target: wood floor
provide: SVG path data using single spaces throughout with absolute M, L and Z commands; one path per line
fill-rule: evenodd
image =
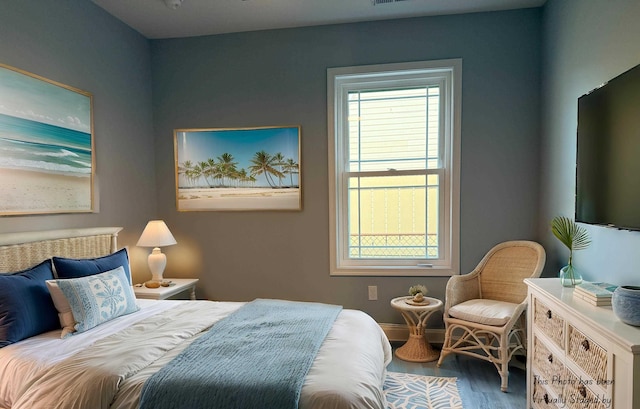
M 454 354 L 446 357 L 441 367 L 437 368 L 436 361 L 428 363 L 415 363 L 403 361 L 394 356 L 392 362 L 388 367 L 388 371 L 401 372 L 433 376 L 458 377 L 458 387 L 465 409 L 526 409 L 526 371 L 523 364 L 521 369 L 514 366 L 510 367 L 508 392 L 504 393 L 500 391 L 500 378 L 493 364 L 481 360 Z M 394 350 L 403 343 L 392 343 Z

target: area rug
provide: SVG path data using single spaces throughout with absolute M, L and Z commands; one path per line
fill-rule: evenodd
M 463 409 L 462 403 L 457 386 L 457 378 L 453 377 L 436 377 L 394 372 L 388 372 L 384 387 L 384 391 L 388 404 L 388 409 Z

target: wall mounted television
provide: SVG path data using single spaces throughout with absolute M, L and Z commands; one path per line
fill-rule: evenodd
M 604 84 L 578 99 L 577 159 L 576 168 L 576 221 L 591 224 L 610 226 L 630 230 L 640 230 L 640 64 Z

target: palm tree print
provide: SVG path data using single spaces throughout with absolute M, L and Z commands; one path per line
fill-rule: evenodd
M 236 168 L 237 162 L 234 161 L 233 155 L 227 153 L 223 153 L 218 159 L 219 171 L 222 178 L 222 185 L 225 186 L 225 178 L 229 179 L 233 179 L 237 171 Z
M 257 181 L 256 176 L 264 175 L 267 182 L 271 188 L 283 188 L 283 180 L 289 175 L 289 187 L 298 187 L 294 185 L 293 175 L 299 174 L 299 165 L 294 159 L 285 157 L 281 152 L 272 155 L 263 150 L 255 153 L 248 168 L 237 168 L 237 163 L 231 153 L 224 153 L 216 159 L 210 158 L 205 161 L 201 161 L 194 165 L 189 159 L 178 165 L 178 176 L 183 176 L 189 185 L 193 187 L 253 187 Z
M 119 279 L 114 277 L 96 277 L 99 281 L 94 284 L 96 298 L 102 300 L 100 304 L 101 314 L 104 318 L 112 317 L 117 315 L 126 308 L 125 298 L 123 294 L 123 290 Z
M 252 175 L 256 176 L 259 175 L 264 175 L 270 187 L 275 188 L 276 186 L 273 176 L 280 178 L 282 174 L 276 166 L 276 161 L 273 156 L 262 150 L 263 151 L 256 152 L 254 156 L 250 161 L 253 165 L 249 166 Z
M 281 152 L 277 152 L 273 157 L 274 166 L 276 166 L 279 170 L 280 171 L 280 175 L 278 175 L 278 186 L 282 188 L 282 179 L 283 179 L 285 175 L 282 171 L 283 171 L 283 167 L 285 164 L 285 158 Z
M 254 209 L 277 210 L 299 210 L 302 204 L 301 197 L 301 168 L 299 163 L 300 133 L 300 126 L 276 127 L 225 129 L 203 129 L 177 130 L 174 134 L 174 142 L 176 158 L 176 189 L 177 209 L 181 211 L 202 210 L 250 210 Z
M 293 174 L 299 174 L 299 166 L 297 162 L 291 158 L 290 158 L 285 161 L 283 168 L 284 173 L 289 174 L 290 178 L 290 186 L 294 186 L 293 178 Z
M 249 188 L 272 189 L 298 188 L 300 169 L 298 161 L 299 127 L 267 127 L 251 129 L 189 130 L 176 133 L 176 153 L 179 159 L 176 170 L 177 184 L 179 189 L 187 189 L 180 193 L 191 198 L 200 193 L 189 194 L 188 189 Z M 262 147 L 276 147 L 271 150 Z

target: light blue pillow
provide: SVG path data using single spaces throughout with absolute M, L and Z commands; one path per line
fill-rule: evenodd
M 78 334 L 95 327 L 100 324 L 116 318 L 139 310 L 132 287 L 130 285 L 124 268 L 121 266 L 113 270 L 85 277 L 69 279 L 60 279 L 55 281 L 69 303 L 75 322 L 75 329 Z

